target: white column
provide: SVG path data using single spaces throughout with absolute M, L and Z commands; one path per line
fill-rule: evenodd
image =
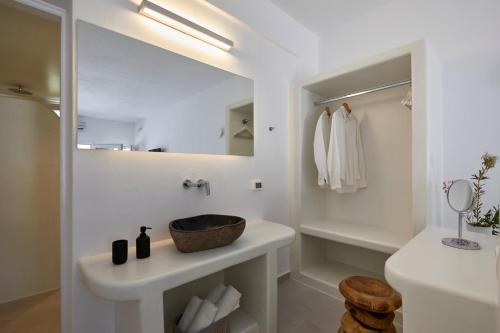
M 163 293 L 159 293 L 152 295 L 148 295 L 139 301 L 139 313 L 140 329 L 140 333 L 164 333 L 164 316 L 163 297 Z
M 267 297 L 267 307 L 268 311 L 267 322 L 264 332 L 271 333 L 277 333 L 277 316 L 278 314 L 277 305 L 277 253 L 276 249 L 271 251 L 266 254 L 266 263 Z

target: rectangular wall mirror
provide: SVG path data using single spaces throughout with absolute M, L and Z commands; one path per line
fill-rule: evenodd
M 254 116 L 253 81 L 223 70 L 83 21 L 77 21 L 77 63 L 78 85 L 77 107 L 78 111 L 78 135 L 77 144 L 79 149 L 95 149 L 135 151 L 216 154 L 254 156 Z

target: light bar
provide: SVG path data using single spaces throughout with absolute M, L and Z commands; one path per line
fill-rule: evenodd
M 213 32 L 166 9 L 148 0 L 144 0 L 139 7 L 139 13 L 147 17 L 166 25 L 179 31 L 217 47 L 228 52 L 233 47 L 234 43 L 230 40 Z

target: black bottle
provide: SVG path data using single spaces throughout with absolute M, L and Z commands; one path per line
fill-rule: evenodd
M 142 259 L 147 258 L 150 256 L 150 237 L 146 234 L 146 230 L 149 229 L 153 229 L 145 226 L 141 226 L 140 229 L 140 233 L 139 237 L 136 238 L 136 256 L 138 259 Z

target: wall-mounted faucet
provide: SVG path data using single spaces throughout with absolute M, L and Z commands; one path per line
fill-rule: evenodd
M 192 182 L 190 179 L 186 179 L 182 184 L 185 189 L 188 189 L 193 187 L 202 188 L 203 188 L 204 186 L 206 195 L 208 196 L 211 194 L 210 187 L 210 182 L 206 180 L 200 179 L 196 182 Z

